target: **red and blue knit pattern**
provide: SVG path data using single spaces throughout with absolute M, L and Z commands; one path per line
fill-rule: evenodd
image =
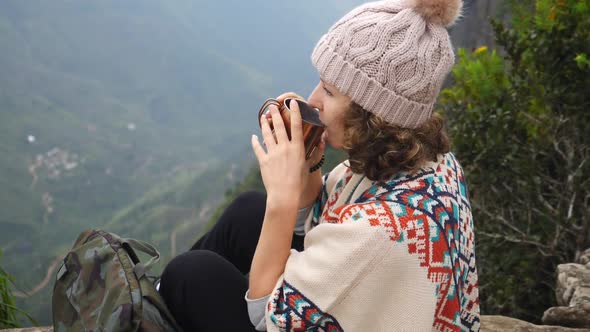
M 272 310 L 273 314 L 270 317 L 273 323 L 282 331 L 313 331 L 342 332 L 343 330 L 335 318 L 326 313 L 322 312 L 317 306 L 294 287 L 288 283 L 284 281 L 278 292 L 275 293 L 272 300 L 268 305 L 268 310 Z
M 480 326 L 479 311 L 478 279 L 475 263 L 473 222 L 463 172 L 453 155 L 448 153 L 436 169 L 430 169 L 414 175 L 403 174 L 388 182 L 370 188 L 352 205 L 348 205 L 340 213 L 348 215 L 354 220 L 368 220 L 371 225 L 383 228 L 393 242 L 406 243 L 409 253 L 418 256 L 421 266 L 427 269 L 427 278 L 437 285 L 437 306 L 433 328 L 438 331 L 478 331 Z
M 324 191 L 320 201 L 314 208 L 313 226 L 319 223 L 339 223 L 343 220 L 366 221 L 372 226 L 381 228 L 393 242 L 405 244 L 409 254 L 417 256 L 430 281 L 436 285 L 437 298 L 433 329 L 437 331 L 479 331 L 480 326 L 479 309 L 478 280 L 475 262 L 473 222 L 463 172 L 453 155 L 448 153 L 436 168 L 426 169 L 417 174 L 401 174 L 386 182 L 377 183 L 367 190 L 353 203 L 333 209 L 342 190 L 351 179 L 352 173 L 349 169 L 330 195 Z M 295 288 L 285 282 L 269 303 L 269 310 L 273 310 L 272 321 L 282 329 L 289 331 L 301 331 L 322 325 L 323 331 L 342 331 L 335 318 L 323 312 Z

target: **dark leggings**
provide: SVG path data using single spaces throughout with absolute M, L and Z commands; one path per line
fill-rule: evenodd
M 246 302 L 244 296 L 248 288 L 248 280 L 246 275 L 249 271 L 260 233 L 264 216 L 266 203 L 266 194 L 250 191 L 240 195 L 229 205 L 213 228 L 193 245 L 190 251 L 177 256 L 167 265 L 161 277 L 160 292 L 168 307 L 180 326 L 187 332 L 192 331 L 204 332 L 209 331 L 256 331 L 249 319 Z M 303 247 L 303 236 L 293 235 L 292 248 L 302 251 Z

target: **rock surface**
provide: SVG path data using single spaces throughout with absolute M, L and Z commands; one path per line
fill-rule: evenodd
M 483 315 L 481 318 L 481 332 L 590 332 L 590 329 L 582 329 L 562 327 L 558 326 L 536 325 L 527 322 L 512 318 L 503 316 L 493 316 Z M 39 328 L 30 328 L 18 329 L 0 330 L 0 332 L 50 332 L 54 330 L 50 327 L 43 327 Z
M 34 327 L 32 328 L 28 328 L 10 329 L 0 330 L 2 332 L 52 332 L 54 328 L 50 327 Z
M 590 332 L 590 248 L 580 255 L 577 263 L 562 264 L 558 266 L 556 294 L 557 300 L 559 306 L 548 309 L 544 314 L 543 321 L 546 325 L 536 325 L 520 320 L 503 316 L 481 315 L 481 332 Z M 53 332 L 52 327 L 40 327 L 36 328 L 28 328 L 0 330 L 0 332 Z M 572 327 L 584 327 L 582 328 L 570 328 Z
M 588 265 L 590 262 L 590 248 L 588 248 L 581 254 L 579 260 L 578 258 L 578 263 L 585 265 L 589 268 L 590 268 Z
M 574 327 L 590 328 L 590 248 L 582 253 L 576 263 L 560 264 L 557 268 L 556 300 L 559 306 L 550 308 L 546 310 L 543 316 L 543 323 L 547 324 Z
M 481 332 L 583 332 L 581 331 L 590 332 L 590 329 L 584 328 L 581 329 L 547 325 L 536 325 L 520 320 L 503 316 L 482 315 L 481 318 Z

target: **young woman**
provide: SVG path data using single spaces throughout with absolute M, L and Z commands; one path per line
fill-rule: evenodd
M 276 108 L 270 108 L 275 134 L 271 130 L 265 117 L 262 121 L 262 144 L 256 136 L 252 136 L 252 146 L 259 163 L 266 194 L 251 192 L 243 194 L 230 205 L 214 228 L 194 245 L 192 250 L 175 258 L 166 268 L 162 276 L 160 292 L 181 326 L 188 331 L 475 331 L 479 330 L 478 278 L 475 262 L 473 224 L 463 171 L 451 152 L 441 117 L 431 112 L 443 82 L 455 60 L 446 27 L 454 23 L 463 5 L 460 0 L 391 0 L 367 3 L 356 8 L 339 20 L 317 43 L 311 58 L 321 80 L 307 101 L 320 110 L 320 119 L 326 126 L 324 140 L 309 160 L 305 160 L 299 109 L 296 102 L 291 104 L 291 140 Z M 315 165 L 321 158 L 326 143 L 349 154 L 348 159 L 323 176 Z

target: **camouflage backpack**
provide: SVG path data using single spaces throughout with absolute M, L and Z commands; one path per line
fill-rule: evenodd
M 152 246 L 142 241 L 121 238 L 114 234 L 98 230 L 88 230 L 81 233 L 57 273 L 53 294 L 52 303 L 54 331 L 180 331 L 173 318 L 152 282 L 144 273 L 159 260 L 159 252 Z M 140 262 L 135 251 L 142 252 L 152 257 L 145 263 Z

